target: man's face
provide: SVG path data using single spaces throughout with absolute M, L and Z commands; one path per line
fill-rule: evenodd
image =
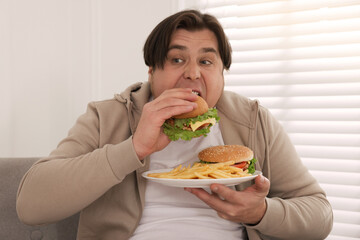
M 224 87 L 223 66 L 219 53 L 217 40 L 215 34 L 209 30 L 205 29 L 203 30 L 190 32 L 184 29 L 180 29 L 175 31 L 172 36 L 163 69 L 159 68 L 154 69 L 149 67 L 149 80 L 154 98 L 158 97 L 164 90 L 175 88 L 190 88 L 204 98 L 210 107 L 214 107 L 221 95 Z

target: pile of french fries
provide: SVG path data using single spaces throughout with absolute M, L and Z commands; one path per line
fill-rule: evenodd
M 180 165 L 168 172 L 154 173 L 148 173 L 148 177 L 162 178 L 175 179 L 215 179 L 232 178 L 236 178 L 250 176 L 252 175 L 246 171 L 248 170 L 243 171 L 242 169 L 235 167 L 231 166 L 235 162 L 230 162 L 210 164 L 206 164 L 197 162 L 190 166 L 184 167 Z

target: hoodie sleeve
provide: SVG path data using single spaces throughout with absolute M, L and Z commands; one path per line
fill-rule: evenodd
M 114 185 L 119 183 L 130 173 L 143 166 L 143 163 L 138 159 L 133 147 L 131 133 L 122 134 L 118 141 L 111 144 L 102 145 L 102 139 L 106 133 L 101 133 L 101 126 L 103 123 L 98 111 L 96 103 L 90 103 L 85 114 L 79 117 L 76 123 L 69 132 L 67 137 L 59 143 L 57 147 L 49 156 L 38 161 L 30 168 L 23 178 L 20 184 L 17 195 L 17 210 L 20 220 L 29 225 L 37 225 L 49 223 L 57 221 L 72 215 L 80 211 L 98 198 Z M 120 124 L 127 124 L 127 117 L 124 115 Z M 129 132 L 128 128 L 124 131 Z
M 262 131 L 266 131 L 266 143 L 268 151 L 264 161 L 265 170 L 264 174 L 270 181 L 270 191 L 266 200 L 267 204 L 267 210 L 263 218 L 260 223 L 254 226 L 247 226 L 247 228 L 257 231 L 263 239 L 324 239 L 331 231 L 333 220 L 333 215 L 331 206 L 326 197 L 324 192 L 315 179 L 301 161 L 291 141 L 277 120 L 265 109 L 261 108 L 260 116 Z

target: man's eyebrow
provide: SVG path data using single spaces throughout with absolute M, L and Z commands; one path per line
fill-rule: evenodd
M 201 52 L 206 53 L 211 52 L 217 54 L 217 53 L 216 49 L 212 48 L 213 47 L 209 47 L 207 48 L 203 48 L 202 47 Z
M 169 51 L 173 49 L 183 50 L 187 50 L 187 47 L 182 45 L 173 45 L 169 46 L 168 52 Z
M 217 50 L 215 48 L 211 47 L 204 47 L 206 48 L 201 48 L 200 51 L 202 53 L 206 53 L 211 52 L 217 54 Z M 169 51 L 173 49 L 183 50 L 187 50 L 188 48 L 186 46 L 180 45 L 171 45 L 168 50 Z

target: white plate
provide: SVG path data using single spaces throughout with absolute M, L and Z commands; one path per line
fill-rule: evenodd
M 255 171 L 252 176 L 236 178 L 213 179 L 176 179 L 158 178 L 146 176 L 151 173 L 167 172 L 173 169 L 159 169 L 161 170 L 156 170 L 148 171 L 143 173 L 142 176 L 147 179 L 164 185 L 175 187 L 187 187 L 198 188 L 209 187 L 211 184 L 216 183 L 222 184 L 227 186 L 231 186 L 239 184 L 253 179 L 257 176 L 262 174 L 261 171 Z

